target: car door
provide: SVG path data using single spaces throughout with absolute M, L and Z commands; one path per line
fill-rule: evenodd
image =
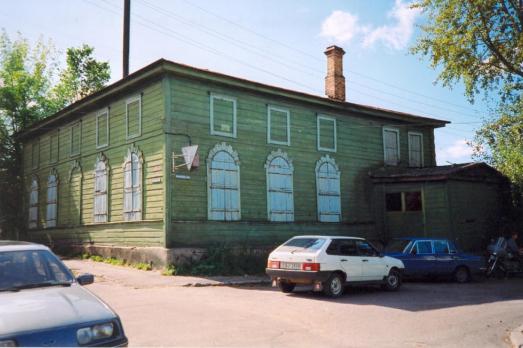
M 362 271 L 361 259 L 358 254 L 354 240 L 341 238 L 331 239 L 331 242 L 326 250 L 326 258 L 328 263 L 337 269 L 343 270 L 347 276 L 347 281 L 351 282 L 356 281 L 361 281 L 361 269 Z
M 436 259 L 436 270 L 438 274 L 443 275 L 449 274 L 454 271 L 457 259 L 457 254 L 451 254 L 448 242 L 445 240 L 434 240 L 433 242 L 435 255 Z
M 362 280 L 369 281 L 382 280 L 387 272 L 385 263 L 383 262 L 383 258 L 379 257 L 379 253 L 370 243 L 365 240 L 356 240 L 356 244 L 359 256 L 361 257 L 362 271 Z
M 432 241 L 428 240 L 418 240 L 414 242 L 410 251 L 403 260 L 406 270 L 410 276 L 424 276 L 433 273 L 436 266 L 436 258 L 434 254 L 433 249 Z

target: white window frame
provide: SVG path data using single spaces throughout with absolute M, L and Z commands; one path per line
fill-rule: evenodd
M 58 173 L 54 167 L 49 174 L 47 181 L 47 185 L 46 206 L 46 219 L 45 228 L 57 227 L 58 213 L 58 192 L 59 182 Z M 55 179 L 55 194 L 56 196 L 54 201 L 51 201 L 49 197 L 49 180 L 52 175 Z M 53 219 L 49 219 L 48 209 L 50 205 L 55 205 L 55 207 Z
M 267 110 L 267 123 L 268 121 L 267 127 L 268 131 L 267 132 L 267 143 L 270 144 L 284 145 L 289 146 L 291 145 L 290 130 L 290 111 L 287 109 L 274 106 L 270 105 L 268 105 Z M 271 111 L 274 111 L 273 110 L 277 112 L 282 112 L 286 114 L 286 119 L 287 141 L 283 141 L 272 140 L 271 135 Z
M 319 222 L 338 223 L 342 221 L 341 191 L 341 172 L 334 159 L 327 155 L 322 157 L 317 161 L 315 170 L 316 180 L 316 187 L 317 209 L 317 217 Z M 319 174 L 320 168 L 326 163 L 331 165 L 335 168 L 337 176 L 338 182 L 338 193 L 339 205 L 340 209 L 338 214 L 338 221 L 326 221 L 322 220 L 322 216 L 327 214 L 323 214 L 320 210 L 320 184 L 319 178 L 320 180 Z M 331 195 L 323 194 L 323 196 L 335 196 Z
M 59 130 L 57 130 L 49 135 L 49 162 L 50 164 L 57 163 L 59 159 Z M 53 157 L 53 137 L 56 137 L 56 157 L 54 160 Z
M 337 122 L 336 118 L 324 115 L 317 115 L 317 148 L 319 151 L 336 152 L 337 150 Z M 321 120 L 332 121 L 334 124 L 334 139 L 333 144 L 334 142 L 334 148 L 325 148 L 320 146 L 321 142 L 321 138 L 320 125 Z
M 139 221 L 143 219 L 143 185 L 144 181 L 143 174 L 144 173 L 143 166 L 143 155 L 141 151 L 133 144 L 128 150 L 122 166 L 124 183 L 123 184 L 123 217 L 124 221 Z M 134 188 L 132 182 L 132 173 L 133 169 L 132 164 L 132 156 L 134 153 L 138 158 L 138 163 L 139 167 L 138 174 L 139 174 L 138 183 L 139 184 L 138 188 Z M 131 163 L 131 174 L 131 187 L 126 187 L 126 167 L 127 163 Z M 140 203 L 138 208 L 134 210 L 134 203 L 132 199 L 135 192 L 134 190 L 139 193 L 140 197 Z M 126 210 L 125 205 L 126 195 L 131 194 L 131 199 L 130 210 Z
M 96 132 L 95 137 L 96 135 L 96 149 L 98 149 L 106 147 L 109 145 L 109 108 L 105 108 L 105 109 L 99 111 L 96 116 Z M 107 136 L 106 143 L 104 144 L 99 143 L 99 136 L 98 138 L 99 132 L 99 118 L 103 116 L 105 115 L 107 120 L 106 123 L 106 132 Z
M 34 175 L 31 179 L 31 184 L 29 198 L 29 205 L 28 228 L 30 229 L 35 229 L 38 227 L 39 199 L 39 186 L 38 177 Z M 36 214 L 35 215 L 34 220 L 30 217 L 32 216 L 31 212 L 34 208 L 36 210 Z M 33 201 L 32 197 L 34 192 L 36 197 L 35 201 Z
M 423 133 L 419 132 L 409 131 L 408 134 L 408 141 L 409 161 L 409 166 L 413 167 L 412 163 L 411 162 L 411 135 L 420 137 L 420 166 L 418 167 L 424 167 L 424 154 L 423 137 Z
M 237 100 L 236 98 L 218 94 L 210 93 L 210 135 L 216 135 L 235 138 L 237 137 Z M 219 99 L 231 102 L 233 103 L 233 127 L 232 132 L 225 132 L 219 131 L 214 129 L 214 99 Z
M 126 128 L 126 140 L 131 139 L 139 137 L 142 135 L 142 97 L 141 95 L 137 95 L 127 99 L 126 102 L 125 110 L 126 116 L 125 120 L 126 120 L 125 124 Z M 136 134 L 129 134 L 129 112 L 128 107 L 131 103 L 135 102 L 138 101 L 138 109 L 139 113 L 138 122 L 138 133 Z M 108 119 L 109 121 L 109 116 Z
M 80 121 L 76 122 L 70 126 L 70 157 L 72 157 L 77 156 L 81 154 L 82 142 L 82 123 L 83 122 Z M 79 128 L 79 136 L 78 134 L 79 140 L 79 145 L 78 152 L 74 153 L 73 152 L 73 128 L 75 127 L 78 126 Z
M 395 166 L 399 165 L 401 157 L 400 144 L 400 133 L 399 129 L 390 127 L 383 127 L 382 133 L 383 149 L 384 161 L 385 165 L 388 165 Z M 386 152 L 386 145 L 385 134 L 387 131 L 396 133 L 396 140 L 398 157 L 396 163 L 393 163 L 389 161 L 387 161 Z
M 265 167 L 266 171 L 266 179 L 267 201 L 267 211 L 268 221 L 275 222 L 281 222 L 283 223 L 294 222 L 295 215 L 294 198 L 294 187 L 293 183 L 294 179 L 294 167 L 292 161 L 288 156 L 287 153 L 283 152 L 279 149 L 270 153 L 266 161 Z M 271 199 L 270 182 L 269 171 L 272 161 L 277 158 L 282 158 L 288 163 L 291 174 L 290 187 L 290 197 L 292 209 L 292 214 L 287 214 L 285 215 L 292 215 L 291 218 L 284 221 L 277 220 L 273 220 L 272 212 Z
M 217 144 L 211 149 L 207 158 L 207 190 L 208 212 L 208 220 L 213 221 L 241 221 L 241 185 L 240 181 L 241 177 L 241 169 L 239 157 L 237 152 L 229 145 L 223 142 L 218 144 Z M 233 158 L 237 167 L 237 184 L 238 206 L 238 215 L 236 219 L 228 220 L 225 218 L 226 214 L 224 214 L 224 219 L 214 219 L 212 215 L 212 162 L 214 158 L 218 153 L 223 151 L 226 152 Z
M 109 221 L 108 216 L 109 218 L 109 174 L 110 170 L 107 158 L 104 154 L 99 154 L 96 159 L 93 172 L 94 184 L 93 216 L 93 223 L 104 223 Z M 104 171 L 105 179 L 105 191 L 97 191 L 97 182 L 96 184 L 97 176 L 97 167 L 100 162 L 104 163 L 105 167 Z M 105 210 L 104 214 L 97 214 L 97 209 L 96 198 L 105 194 Z M 97 220 L 97 216 L 105 217 L 101 220 Z

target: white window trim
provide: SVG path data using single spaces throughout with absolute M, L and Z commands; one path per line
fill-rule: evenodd
M 235 138 L 237 137 L 237 100 L 236 98 L 218 94 L 210 93 L 210 135 L 216 135 Z M 228 132 L 223 132 L 214 130 L 214 99 L 219 99 L 231 102 L 233 103 L 233 126 L 232 133 Z
M 399 164 L 401 160 L 400 137 L 400 133 L 399 129 L 395 128 L 387 127 L 383 127 L 382 133 L 383 151 L 384 164 L 387 165 L 391 165 L 395 166 L 399 165 Z M 396 133 L 396 139 L 398 154 L 398 158 L 396 163 L 388 163 L 386 158 L 385 139 L 385 132 L 388 131 Z
M 318 115 L 317 118 L 317 148 L 319 151 L 336 152 L 337 150 L 337 122 L 336 118 L 323 115 Z M 320 146 L 321 142 L 320 125 L 320 120 L 333 121 L 334 125 L 334 148 L 324 148 Z
M 270 144 L 285 145 L 290 146 L 291 144 L 290 133 L 290 111 L 287 109 L 282 108 L 269 105 L 268 104 L 267 113 L 267 123 L 268 121 L 267 127 L 268 131 L 267 132 L 267 143 Z M 287 122 L 286 121 L 287 137 L 287 141 L 283 141 L 272 140 L 271 135 L 271 111 L 273 110 L 278 112 L 282 112 L 286 114 Z
M 108 107 L 104 109 L 99 111 L 96 116 L 96 129 L 95 127 L 96 133 L 95 135 L 96 139 L 96 149 L 98 149 L 106 147 L 109 145 L 109 109 Z M 106 128 L 107 140 L 105 144 L 100 144 L 98 143 L 99 139 L 98 137 L 99 123 L 99 118 L 103 116 L 106 115 L 107 119 L 106 124 Z
M 411 140 L 410 136 L 412 135 L 416 136 L 420 136 L 420 145 L 421 159 L 420 163 L 421 167 L 424 167 L 424 153 L 423 138 L 423 134 L 420 132 L 409 131 L 408 134 L 408 141 L 409 161 L 409 166 L 412 166 L 411 162 L 410 164 L 411 145 Z
M 80 121 L 76 122 L 70 126 L 70 157 L 72 157 L 77 156 L 81 154 L 82 142 L 82 123 L 83 122 Z M 79 126 L 79 147 L 78 152 L 74 153 L 73 152 L 73 129 L 75 126 Z
M 342 220 L 342 209 L 341 202 L 342 204 L 341 197 L 342 192 L 341 189 L 341 172 L 339 168 L 334 159 L 327 155 L 322 157 L 317 161 L 315 170 L 316 182 L 316 189 L 317 211 L 317 218 L 319 222 L 332 223 L 340 223 Z M 321 220 L 320 208 L 319 199 L 320 194 L 319 181 L 319 171 L 321 167 L 324 163 L 328 163 L 334 166 L 337 172 L 338 178 L 338 182 L 339 188 L 338 186 L 340 205 L 339 218 L 339 222 L 330 222 Z
M 122 165 L 122 169 L 124 178 L 124 182 L 122 187 L 123 191 L 123 198 L 122 205 L 123 219 L 125 222 L 132 221 L 139 221 L 143 220 L 144 214 L 143 210 L 144 204 L 144 162 L 143 154 L 141 150 L 133 144 L 128 149 Z M 125 167 L 128 162 L 132 162 L 132 155 L 133 153 L 137 155 L 140 168 L 139 174 L 140 176 L 139 180 L 140 188 L 139 186 L 140 198 L 140 206 L 138 210 L 125 211 L 125 196 L 126 192 L 125 179 Z M 129 215 L 133 213 L 138 213 L 139 218 L 134 219 L 130 219 Z M 132 163 L 131 165 L 131 176 L 132 174 Z
M 211 149 L 207 158 L 207 191 L 208 213 L 208 221 L 223 221 L 227 222 L 236 221 L 241 221 L 241 174 L 240 170 L 241 170 L 240 162 L 238 154 L 232 147 L 224 142 L 217 144 Z M 211 187 L 212 183 L 211 176 L 211 164 L 212 160 L 216 154 L 221 151 L 224 151 L 230 154 L 233 158 L 238 168 L 238 181 L 238 220 L 218 220 L 212 219 L 212 209 L 211 194 L 212 196 Z
M 57 130 L 49 135 L 49 164 L 57 163 L 59 159 L 59 130 Z M 53 136 L 56 136 L 57 141 L 56 142 L 56 155 L 57 153 L 56 159 L 53 160 Z
M 125 110 L 126 118 L 125 116 L 126 136 L 126 140 L 131 139 L 139 137 L 142 135 L 142 97 L 143 96 L 139 95 L 127 99 L 126 102 Z M 129 134 L 129 124 L 128 105 L 137 101 L 138 101 L 139 105 L 138 106 L 139 115 L 138 122 L 138 133 L 136 134 Z M 109 121 L 109 116 L 108 119 Z
M 38 227 L 39 213 L 39 199 L 40 201 L 39 192 L 39 181 L 37 176 L 33 175 L 31 179 L 31 185 L 29 199 L 29 215 L 28 228 L 31 229 L 35 229 Z M 32 208 L 36 208 L 36 213 L 35 220 L 31 220 L 31 210 Z M 31 199 L 33 191 L 37 191 L 36 192 L 36 201 L 35 203 L 31 202 Z M 33 183 L 36 183 L 36 189 L 34 190 L 33 187 Z
M 292 160 L 288 156 L 286 152 L 282 152 L 280 148 L 276 151 L 273 151 L 268 155 L 265 166 L 266 172 L 266 184 L 267 206 L 267 217 L 269 222 L 283 223 L 287 223 L 294 222 L 295 220 L 294 192 L 294 168 Z M 281 157 L 286 160 L 289 165 L 292 174 L 291 187 L 292 194 L 291 195 L 291 199 L 293 216 L 292 220 L 288 221 L 273 221 L 271 218 L 271 208 L 269 186 L 270 185 L 269 180 L 269 167 L 272 161 L 277 157 Z
M 97 157 L 95 161 L 94 169 L 93 173 L 94 187 L 93 213 L 93 223 L 105 223 L 109 222 L 109 181 L 110 169 L 107 157 L 101 152 Z M 105 193 L 97 194 L 96 189 L 96 175 L 97 165 L 99 161 L 104 162 L 105 166 Z M 96 212 L 96 199 L 97 195 L 105 194 L 106 198 L 105 222 L 95 222 Z

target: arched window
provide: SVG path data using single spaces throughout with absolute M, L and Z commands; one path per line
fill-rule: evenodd
M 53 169 L 50 174 L 48 178 L 47 187 L 47 197 L 46 220 L 46 228 L 56 227 L 57 219 L 57 197 L 58 177 L 57 173 L 55 169 Z
M 222 143 L 215 146 L 210 152 L 207 160 L 208 174 L 208 220 L 235 221 L 241 219 L 240 206 L 240 175 L 238 154 L 233 150 L 231 146 Z
M 267 179 L 267 191 L 268 217 L 270 221 L 289 222 L 294 221 L 293 185 L 293 167 L 292 163 L 288 158 L 286 153 L 279 150 L 273 152 L 269 155 L 265 166 Z
M 328 156 L 323 157 L 317 162 L 316 169 L 317 201 L 318 207 L 318 218 L 320 222 L 337 222 L 341 221 L 340 185 L 340 172 L 334 160 Z
M 97 157 L 95 165 L 94 174 L 94 222 L 108 222 L 108 177 L 107 158 L 102 154 Z
M 133 146 L 128 152 L 124 162 L 124 205 L 123 209 L 124 213 L 124 220 L 129 221 L 142 220 L 142 159 L 141 152 Z
M 31 182 L 30 194 L 29 199 L 29 220 L 28 224 L 29 228 L 34 229 L 32 228 L 37 228 L 38 222 L 38 202 L 39 188 L 37 176 L 33 176 Z

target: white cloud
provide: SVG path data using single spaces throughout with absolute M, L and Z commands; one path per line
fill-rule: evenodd
M 340 43 L 349 43 L 353 38 L 360 37 L 364 47 L 370 47 L 377 43 L 382 43 L 388 47 L 398 50 L 404 49 L 407 45 L 414 31 L 415 20 L 420 15 L 420 9 L 410 9 L 411 3 L 402 3 L 402 0 L 396 0 L 393 8 L 389 12 L 387 16 L 392 19 L 395 23 L 376 27 L 360 24 L 358 16 L 350 13 L 338 10 L 334 11 L 330 16 L 326 18 L 322 24 L 321 35 L 335 40 Z
M 452 163 L 465 162 L 470 162 L 473 151 L 472 147 L 467 144 L 467 140 L 463 139 L 459 139 L 450 144 L 448 147 L 443 148 L 437 153 L 437 157 L 439 164 L 448 164 L 447 161 Z

